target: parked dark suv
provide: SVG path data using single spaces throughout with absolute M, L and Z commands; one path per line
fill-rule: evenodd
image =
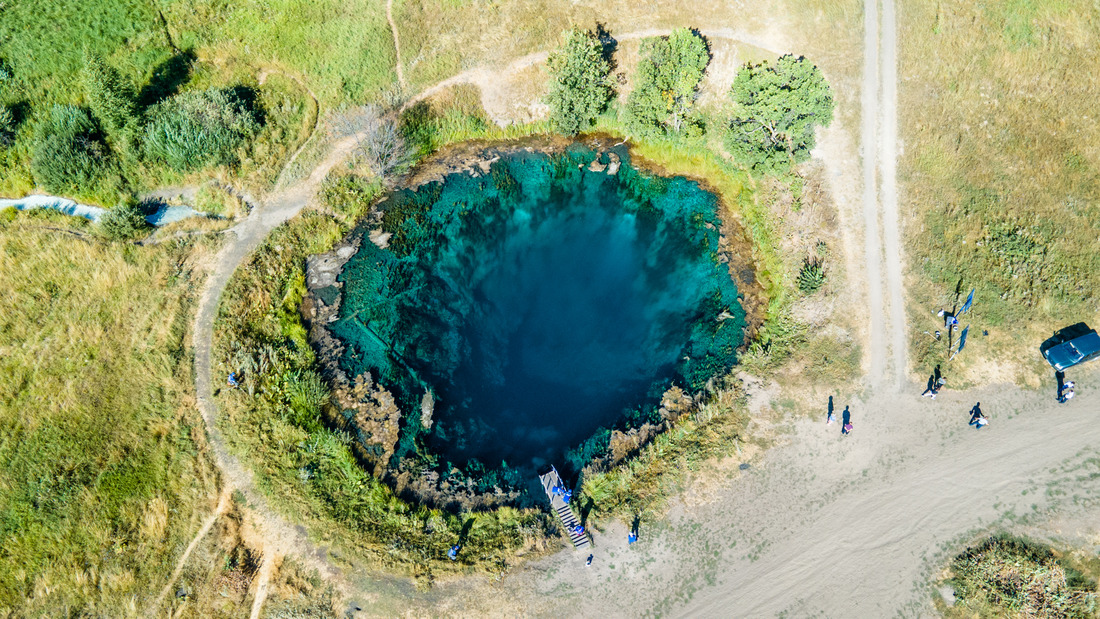
M 1084 323 L 1078 323 L 1057 332 L 1040 347 L 1040 351 L 1056 371 L 1063 371 L 1068 368 L 1100 357 L 1100 337 L 1095 330 L 1091 329 Z

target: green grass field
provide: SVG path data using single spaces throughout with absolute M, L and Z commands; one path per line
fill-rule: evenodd
M 14 215 L 9 209 L 0 220 L 0 360 L 0 613 L 17 612 L 21 616 L 128 616 L 159 590 L 202 517 L 210 511 L 216 476 L 202 450 L 204 433 L 194 402 L 188 334 L 197 281 L 195 260 L 208 250 L 185 241 L 148 248 L 105 244 L 64 233 L 74 227 L 64 216 L 39 214 Z

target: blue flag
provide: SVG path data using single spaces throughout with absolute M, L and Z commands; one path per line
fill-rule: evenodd
M 959 343 L 958 347 L 957 352 L 961 352 L 961 351 L 965 345 L 968 333 L 969 325 L 963 329 L 960 335 L 959 339 Z
M 975 289 L 972 289 L 969 294 L 966 301 L 960 311 L 959 314 L 965 313 L 966 311 L 970 310 L 973 302 L 974 293 Z

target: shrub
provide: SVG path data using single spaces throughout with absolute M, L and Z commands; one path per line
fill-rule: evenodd
M 774 173 L 785 172 L 791 165 L 807 160 L 815 142 L 814 130 L 818 126 L 828 126 L 832 119 L 835 104 L 829 87 L 819 69 L 804 58 L 785 55 L 774 64 L 766 62 L 745 65 L 735 78 L 730 94 L 735 107 L 726 142 L 731 154 L 757 170 Z
M 136 237 L 150 228 L 145 218 L 144 208 L 134 199 L 129 197 L 124 199 L 113 208 L 106 211 L 99 220 L 100 231 L 105 237 L 115 240 L 128 240 Z
M 63 193 L 94 183 L 105 175 L 109 166 L 109 152 L 98 126 L 86 110 L 72 105 L 54 105 L 37 129 L 31 163 L 31 169 L 37 183 L 49 191 Z
M 698 127 L 689 120 L 697 94 L 698 88 L 709 60 L 709 53 L 702 35 L 686 28 L 675 29 L 668 37 L 646 39 L 641 46 L 642 59 L 638 68 L 635 86 L 628 99 L 627 108 L 630 129 L 639 135 L 652 136 L 681 131 L 689 126 Z
M 952 582 L 954 587 L 959 615 L 967 615 L 975 611 L 986 611 L 992 616 L 1006 616 L 1010 614 L 1029 617 L 1094 617 L 1097 603 L 1095 584 L 1078 571 L 1060 561 L 1050 548 L 1032 541 L 1003 534 L 991 537 L 959 555 L 951 562 Z
M 150 159 L 163 162 L 173 169 L 182 172 L 201 168 L 210 165 L 232 165 L 237 162 L 237 149 L 257 132 L 259 125 L 255 112 L 237 89 L 211 89 L 204 91 L 193 91 L 174 96 L 152 108 L 149 121 L 144 133 L 144 153 Z
M 382 177 L 410 162 L 410 150 L 406 145 L 405 136 L 395 120 L 382 112 L 377 105 L 361 105 L 344 110 L 332 116 L 328 122 L 330 134 L 336 139 L 354 138 L 356 145 L 351 155 L 355 163 L 363 162 L 377 176 Z
M 93 113 L 112 136 L 120 136 L 136 119 L 136 94 L 132 86 L 125 81 L 114 68 L 109 65 L 97 54 L 86 52 L 81 77 L 86 98 Z
M 811 294 L 817 291 L 826 283 L 827 279 L 824 267 L 820 258 L 813 257 L 805 259 L 798 275 L 798 289 L 805 294 Z
M 551 77 L 551 82 L 547 102 L 551 109 L 551 124 L 555 130 L 568 135 L 574 135 L 587 126 L 605 109 L 612 96 L 611 83 L 609 77 L 610 65 L 604 56 L 603 47 L 597 35 L 591 32 L 584 32 L 574 28 L 566 33 L 563 45 L 552 53 L 548 60 L 548 67 Z

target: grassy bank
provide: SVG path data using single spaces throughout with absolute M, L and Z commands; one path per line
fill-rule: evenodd
M 930 348 L 922 331 L 938 328 L 934 311 L 951 304 L 959 280 L 964 294 L 976 287 L 975 308 L 965 322 L 973 324 L 969 349 L 954 362 L 965 366 L 989 359 L 1010 363 L 1010 372 L 1001 378 L 1032 382 L 1037 373 L 1047 373 L 1037 347 L 1053 330 L 1078 321 L 1100 322 L 1100 254 L 1095 250 L 1100 228 L 1100 125 L 1093 102 L 1100 78 L 1087 68 L 1100 63 L 1096 4 L 1081 0 L 1047 3 L 1020 0 L 986 5 L 958 2 L 920 1 L 899 6 L 901 66 L 901 131 L 906 146 L 900 166 L 911 275 L 909 285 L 915 351 L 924 352 L 926 366 L 943 359 L 942 347 Z
M 135 616 L 162 586 L 183 549 L 211 507 L 216 477 L 203 451 L 203 424 L 194 408 L 188 333 L 197 286 L 195 262 L 209 251 L 188 239 L 145 248 L 99 242 L 84 221 L 48 213 L 15 214 L 11 209 L 0 216 L 0 367 L 0 614 L 22 616 Z

